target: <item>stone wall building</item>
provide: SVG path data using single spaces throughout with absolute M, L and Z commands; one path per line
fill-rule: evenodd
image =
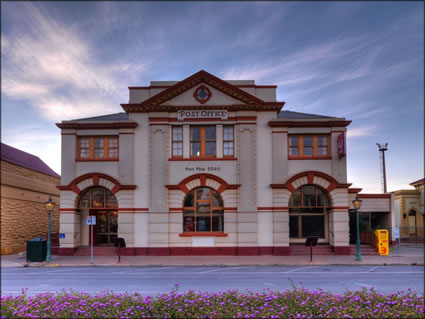
M 125 253 L 132 255 L 183 255 L 198 254 L 221 255 L 290 255 L 293 245 L 302 245 L 309 235 L 319 236 L 319 244 L 330 246 L 335 254 L 350 254 L 350 212 L 353 197 L 362 189 L 352 189 L 347 177 L 345 138 L 350 121 L 342 118 L 282 110 L 284 103 L 276 100 L 276 85 L 258 85 L 252 80 L 224 81 L 202 70 L 181 81 L 152 81 L 149 86 L 129 88 L 129 102 L 121 105 L 125 112 L 58 123 L 62 137 L 62 155 L 60 232 L 66 235 L 60 241 L 60 254 L 75 254 L 78 248 L 90 245 L 90 230 L 86 224 L 87 216 L 93 215 L 98 217 L 93 236 L 95 246 L 112 245 L 116 237 L 123 237 L 126 243 Z M 378 212 L 385 222 L 391 224 L 392 194 L 360 194 L 364 201 L 362 213 Z
M 47 240 L 48 219 L 48 215 L 44 205 L 50 194 L 57 205 L 52 215 L 52 233 L 58 234 L 59 228 L 59 192 L 56 187 L 60 182 L 60 176 L 47 166 L 40 158 L 2 143 L 1 146 L 1 254 L 10 254 L 26 250 L 26 241 L 38 237 L 42 237 Z
M 425 179 L 423 178 L 410 184 L 415 188 L 413 189 L 398 190 L 394 192 L 396 208 L 395 206 L 396 226 L 400 228 L 400 236 L 401 240 L 406 240 L 413 239 L 411 240 L 424 239 L 425 213 L 424 205 L 425 203 Z

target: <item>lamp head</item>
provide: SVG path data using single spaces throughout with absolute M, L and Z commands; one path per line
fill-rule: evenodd
M 362 202 L 361 198 L 360 200 L 357 194 L 356 195 L 356 196 L 354 200 L 352 201 L 353 205 L 354 208 L 356 209 L 360 209 Z
M 44 204 L 46 208 L 48 211 L 52 211 L 53 210 L 55 206 L 55 202 L 51 199 L 51 197 L 50 195 L 48 201 L 44 202 Z

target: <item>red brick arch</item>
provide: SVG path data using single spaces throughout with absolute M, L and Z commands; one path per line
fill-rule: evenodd
M 200 179 L 200 185 L 202 186 L 206 186 L 206 182 L 207 178 L 208 178 L 215 181 L 220 184 L 220 186 L 217 190 L 218 194 L 222 192 L 226 189 L 234 189 L 239 187 L 240 185 L 236 184 L 232 185 L 228 184 L 226 181 L 219 177 L 214 175 L 205 173 L 206 174 L 195 174 L 188 177 L 182 180 L 179 184 L 175 185 L 167 185 L 165 186 L 169 189 L 179 189 L 186 193 L 186 195 L 190 191 L 186 186 L 186 184 L 194 180 Z
M 352 185 L 350 184 L 343 184 L 339 183 L 336 179 L 329 175 L 325 173 L 317 171 L 305 171 L 297 174 L 291 177 L 283 184 L 271 184 L 272 189 L 273 188 L 285 188 L 292 192 L 296 191 L 295 190 L 294 185 L 293 187 L 292 182 L 296 181 L 298 179 L 303 177 L 307 177 L 308 181 L 308 184 L 313 184 L 314 177 L 319 177 L 324 179 L 330 183 L 330 184 L 325 191 L 330 192 L 336 188 L 347 188 Z
M 93 186 L 99 186 L 99 179 L 102 178 L 107 180 L 114 184 L 114 186 L 111 191 L 114 194 L 120 190 L 123 190 L 134 189 L 138 186 L 134 185 L 123 185 L 118 181 L 114 178 L 108 175 L 101 173 L 88 173 L 75 178 L 69 185 L 65 186 L 58 186 L 56 187 L 60 190 L 71 190 L 78 194 L 79 195 L 84 190 L 80 190 L 78 186 L 77 185 L 83 181 L 89 179 L 93 179 Z

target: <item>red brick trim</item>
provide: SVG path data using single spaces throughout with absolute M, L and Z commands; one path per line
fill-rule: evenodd
M 179 237 L 227 237 L 228 235 L 227 233 L 221 232 L 185 232 L 179 234 Z
M 128 87 L 129 90 L 138 89 L 149 89 L 168 88 L 174 85 L 159 85 L 157 86 L 134 86 Z M 252 84 L 250 85 L 234 85 L 235 87 L 242 88 L 277 88 L 277 85 L 256 85 Z
M 98 186 L 99 184 L 99 176 L 95 174 L 93 176 L 93 186 Z
M 95 183 L 95 179 L 103 178 L 115 184 L 115 185 L 111 191 L 111 192 L 115 194 L 117 192 L 121 190 L 133 190 L 137 188 L 137 186 L 135 185 L 123 185 L 119 183 L 116 179 L 108 175 L 101 173 L 89 173 L 80 176 L 76 178 L 68 185 L 64 185 L 56 186 L 59 190 L 64 191 L 69 190 L 73 191 L 79 195 L 80 194 L 82 190 L 79 189 L 77 185 L 84 180 L 92 178 L 93 180 L 94 185 Z
M 196 100 L 197 101 L 201 104 L 205 104 L 212 96 L 212 94 L 208 87 L 205 86 L 205 85 L 201 85 L 194 91 L 193 96 Z M 207 91 L 207 97 L 204 99 L 200 99 L 198 96 L 198 92 L 203 89 L 206 91 Z
M 239 256 L 255 256 L 259 255 L 259 247 L 237 247 L 236 250 L 236 254 Z
M 348 191 L 348 193 L 352 194 L 356 194 L 360 192 L 361 192 L 362 188 L 349 188 Z
M 235 157 L 231 157 L 215 158 L 183 158 L 179 157 L 181 158 L 169 158 L 168 161 L 234 161 L 238 159 Z
M 358 197 L 361 198 L 391 198 L 391 194 L 368 194 L 364 193 L 366 194 L 358 194 Z
M 128 213 L 143 212 L 148 212 L 149 210 L 149 208 L 117 208 L 118 212 Z
M 257 207 L 257 209 L 259 212 L 264 211 L 286 211 L 290 208 L 289 207 L 285 207 L 281 206 L 282 207 L 277 206 L 275 207 Z
M 201 186 L 205 186 L 206 184 L 206 176 L 205 175 L 201 175 L 200 178 L 200 180 Z
M 147 254 L 150 256 L 169 256 L 170 254 L 170 248 L 166 247 L 151 247 L 147 248 Z
M 314 176 L 312 173 L 308 173 L 307 175 L 308 181 L 309 184 L 313 184 L 313 180 Z
M 350 255 L 351 253 L 351 251 L 350 246 L 333 246 L 331 247 L 335 255 Z
M 273 247 L 271 246 L 260 246 L 258 249 L 259 256 L 260 255 L 271 255 L 269 256 L 273 255 Z
M 206 179 L 209 178 L 221 184 L 221 185 L 217 191 L 217 192 L 221 193 L 222 192 L 226 189 L 234 189 L 239 187 L 241 185 L 231 185 L 227 184 L 224 180 L 217 176 L 210 174 L 196 174 L 188 177 L 182 180 L 179 184 L 175 185 L 164 185 L 169 189 L 180 189 L 187 194 L 190 190 L 184 185 L 193 180 L 200 179 L 201 181 L 201 186 L 202 184 L 202 179 L 206 178 L 205 179 L 205 183 L 206 183 Z
M 56 123 L 56 126 L 60 128 L 61 129 L 113 129 L 130 128 L 134 129 L 138 126 L 138 122 L 125 122 L 103 123 L 86 123 L 64 122 L 62 123 Z
M 305 157 L 307 156 L 302 157 L 292 156 L 288 156 L 288 160 L 327 160 L 332 159 L 332 156 L 313 156 Z
M 348 210 L 349 208 L 349 206 L 333 206 L 329 208 L 332 208 L 330 209 L 337 210 Z
M 341 126 L 346 127 L 352 122 L 350 121 L 339 120 L 333 121 L 301 121 L 281 120 L 273 120 L 268 122 L 269 126 L 272 127 L 328 127 Z
M 166 105 L 144 106 L 140 104 L 135 103 L 129 104 L 120 104 L 123 109 L 128 113 L 133 112 L 145 113 L 158 112 L 175 112 L 179 110 L 199 109 L 201 108 L 204 110 L 218 110 L 225 109 L 229 111 L 250 111 L 273 112 L 279 112 L 286 102 L 266 102 L 262 105 L 248 105 L 244 104 L 222 105 L 181 105 Z
M 290 256 L 291 254 L 289 245 L 284 247 L 273 247 L 273 255 L 278 256 Z

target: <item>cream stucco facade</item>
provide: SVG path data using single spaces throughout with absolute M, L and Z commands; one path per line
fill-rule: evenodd
M 180 82 L 152 82 L 148 87 L 130 87 L 129 103 L 122 105 L 124 113 L 57 123 L 62 135 L 62 170 L 60 192 L 60 232 L 66 235 L 60 240 L 61 254 L 74 254 L 76 247 L 89 245 L 89 229 L 85 222 L 88 215 L 101 214 L 105 221 L 108 235 L 103 240 L 110 244 L 112 236 L 125 238 L 127 254 L 145 255 L 226 254 L 253 255 L 266 254 L 289 255 L 291 245 L 304 243 L 307 235 L 319 235 L 319 243 L 331 245 L 335 254 L 349 254 L 349 214 L 352 199 L 361 189 L 351 189 L 347 176 L 347 157 L 339 155 L 338 141 L 344 138 L 350 121 L 346 119 L 285 111 L 280 111 L 285 103 L 276 101 L 276 85 L 256 85 L 254 81 L 224 81 L 204 71 L 201 71 Z M 392 225 L 393 196 L 389 194 L 377 195 L 359 194 L 364 200 L 363 211 L 378 211 L 388 215 L 387 222 Z M 96 207 L 93 199 L 103 190 L 103 206 Z M 88 207 L 81 207 L 84 195 L 91 200 Z M 193 195 L 195 204 L 187 207 L 186 200 Z M 209 203 L 203 197 L 214 196 Z M 107 207 L 107 197 L 111 200 L 111 206 Z

